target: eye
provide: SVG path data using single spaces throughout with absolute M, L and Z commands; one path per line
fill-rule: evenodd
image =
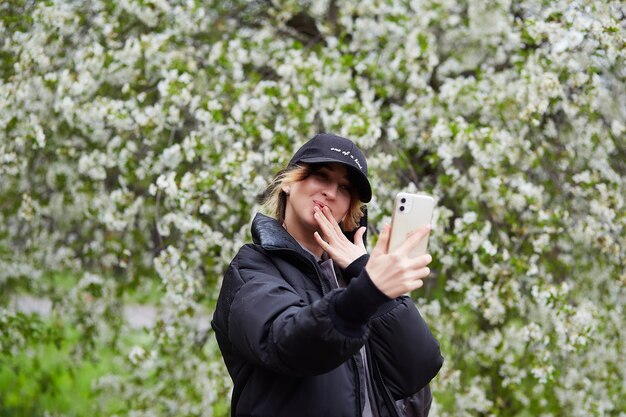
M 352 189 L 350 185 L 348 184 L 341 184 L 340 186 L 339 184 L 339 189 L 343 192 L 350 194 L 351 194 Z
M 323 171 L 320 170 L 313 173 L 312 175 L 322 180 L 326 180 L 328 179 L 328 175 Z

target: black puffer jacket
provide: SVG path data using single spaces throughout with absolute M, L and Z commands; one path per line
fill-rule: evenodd
M 412 395 L 426 386 L 437 373 L 443 362 L 438 344 L 408 296 L 390 300 L 376 288 L 365 271 L 367 254 L 357 260 L 342 273 L 345 280 L 350 282 L 346 288 L 332 290 L 312 255 L 307 252 L 272 218 L 258 214 L 253 221 L 252 233 L 255 244 L 243 246 L 226 271 L 212 324 L 227 367 L 234 382 L 232 416 L 279 417 L 313 416 L 318 417 L 361 417 L 365 392 L 362 382 L 364 370 L 359 351 L 366 343 L 375 384 L 374 389 L 381 417 L 403 415 L 399 407 L 384 405 Z

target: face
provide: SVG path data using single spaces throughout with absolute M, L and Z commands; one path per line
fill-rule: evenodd
M 300 231 L 313 233 L 318 227 L 314 215 L 315 206 L 322 208 L 326 206 L 330 209 L 333 216 L 337 222 L 341 222 L 348 212 L 353 194 L 346 167 L 337 163 L 332 163 L 323 166 L 301 181 L 288 185 L 284 185 L 282 189 L 288 194 L 287 203 L 285 209 L 285 222 L 289 231 L 294 232 L 294 227 Z

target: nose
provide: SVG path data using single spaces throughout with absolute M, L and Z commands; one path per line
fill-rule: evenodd
M 331 182 L 325 188 L 322 192 L 323 195 L 328 198 L 334 199 L 336 196 L 338 189 L 339 185 L 337 183 Z

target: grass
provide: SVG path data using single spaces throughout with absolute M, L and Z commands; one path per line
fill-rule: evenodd
M 9 326 L 22 335 L 24 342 L 16 352 L 14 345 L 9 347 L 6 342 L 21 339 L 13 335 L 0 333 L 0 417 L 90 417 L 111 416 L 129 407 L 121 398 L 111 398 L 111 394 L 96 391 L 93 384 L 103 376 L 114 375 L 123 379 L 129 374 L 128 364 L 124 360 L 133 345 L 148 346 L 154 342 L 151 335 L 145 329 L 128 330 L 121 335 L 116 346 L 106 343 L 107 335 L 99 335 L 87 355 L 83 356 L 76 354 L 76 349 L 85 348 L 85 336 L 67 320 L 54 314 L 48 317 L 20 314 L 17 322 Z M 72 273 L 51 273 L 44 276 L 35 287 L 12 287 L 12 293 L 47 298 L 60 297 L 75 288 L 81 278 Z M 163 294 L 158 281 L 147 279 L 140 282 L 136 288 L 126 288 L 121 297 L 123 304 L 157 305 Z M 229 403 L 224 399 L 214 404 L 213 415 L 219 417 L 229 415 Z
M 33 337 L 22 351 L 12 355 L 0 354 L 0 414 L 4 417 L 39 417 L 47 414 L 52 416 L 59 415 L 70 417 L 94 416 L 99 401 L 92 387 L 93 381 L 106 374 L 122 372 L 121 366 L 115 359 L 117 353 L 103 344 L 96 347 L 95 356 L 80 360 L 72 351 L 77 346 L 79 334 L 58 321 L 46 320 L 41 322 L 43 327 L 41 335 L 56 332 L 58 337 Z M 110 399 L 100 411 L 105 415 L 109 415 L 109 411 L 120 407 L 119 400 Z M 140 335 L 129 335 L 124 343 L 129 343 Z

